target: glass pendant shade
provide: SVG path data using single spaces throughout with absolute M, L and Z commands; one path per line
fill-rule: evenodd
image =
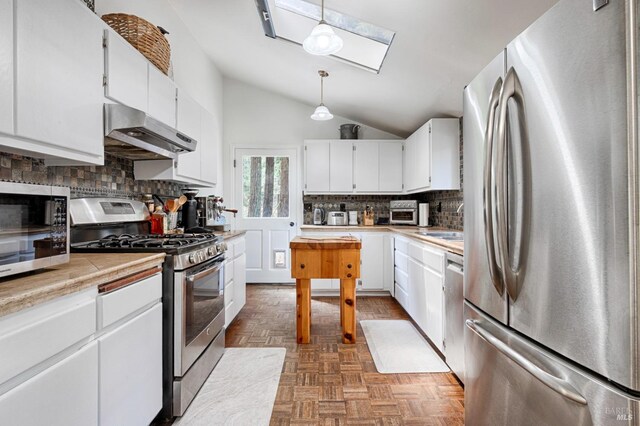
M 320 23 L 314 27 L 310 35 L 303 41 L 303 48 L 309 53 L 315 55 L 330 55 L 338 52 L 343 46 L 343 41 L 340 37 L 336 35 L 332 28 L 321 20 Z
M 314 113 L 309 117 L 314 120 L 321 121 L 331 120 L 333 117 L 329 110 L 324 104 L 321 104 L 315 109 Z

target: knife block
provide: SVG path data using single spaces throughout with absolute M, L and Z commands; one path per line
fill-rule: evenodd
M 366 226 L 373 226 L 374 224 L 374 212 L 372 211 L 366 212 L 368 211 L 364 211 L 363 214 L 363 225 Z

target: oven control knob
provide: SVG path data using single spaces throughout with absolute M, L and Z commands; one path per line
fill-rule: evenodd
M 189 263 L 193 264 L 196 263 L 196 258 L 194 254 L 190 254 L 192 255 L 189 255 L 188 259 Z
M 208 255 L 212 256 L 216 254 L 216 249 L 213 247 L 209 247 L 208 250 Z
M 220 247 L 220 251 L 226 251 L 227 249 L 227 244 L 225 243 L 221 243 Z

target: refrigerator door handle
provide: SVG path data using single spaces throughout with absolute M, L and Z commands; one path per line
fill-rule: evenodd
M 497 139 L 498 144 L 496 177 L 497 181 L 497 206 L 498 248 L 503 276 L 509 296 L 514 302 L 517 298 L 517 275 L 520 268 L 520 242 L 517 242 L 518 246 L 515 251 L 519 255 L 515 256 L 513 268 L 510 261 L 509 234 L 507 213 L 507 208 L 509 201 L 507 185 L 507 152 L 507 124 L 508 102 L 512 97 L 517 104 L 519 109 L 518 119 L 523 146 L 529 146 L 526 141 L 527 133 L 524 110 L 524 98 L 521 84 L 515 70 L 512 66 L 507 73 L 500 93 L 499 102 L 500 107 L 498 120 Z M 522 212 L 519 216 L 524 217 L 522 194 L 518 193 L 520 198 L 518 205 Z M 522 228 L 515 231 L 519 237 L 523 236 Z M 524 220 L 519 223 L 520 228 L 524 226 Z
M 549 373 L 530 361 L 524 356 L 512 348 L 507 344 L 484 328 L 477 320 L 467 319 L 465 322 L 467 327 L 488 343 L 504 355 L 510 359 L 542 383 L 554 391 L 566 398 L 582 405 L 588 405 L 587 400 L 569 383 L 565 380 Z
M 496 110 L 498 109 L 500 92 L 504 81 L 499 77 L 493 87 L 489 101 L 489 108 L 486 128 L 485 133 L 484 156 L 483 202 L 484 226 L 485 242 L 488 258 L 490 276 L 493 284 L 499 295 L 503 297 L 504 291 L 504 284 L 501 279 L 502 273 L 497 263 L 494 242 L 493 218 L 495 217 L 494 206 L 492 202 L 492 198 L 494 191 L 492 178 L 493 172 L 494 131 Z

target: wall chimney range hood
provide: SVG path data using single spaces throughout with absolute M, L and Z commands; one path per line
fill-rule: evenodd
M 104 104 L 105 139 L 105 152 L 120 157 L 139 160 L 176 159 L 179 153 L 195 151 L 197 141 L 179 132 L 175 129 L 155 119 L 144 112 L 121 104 Z

